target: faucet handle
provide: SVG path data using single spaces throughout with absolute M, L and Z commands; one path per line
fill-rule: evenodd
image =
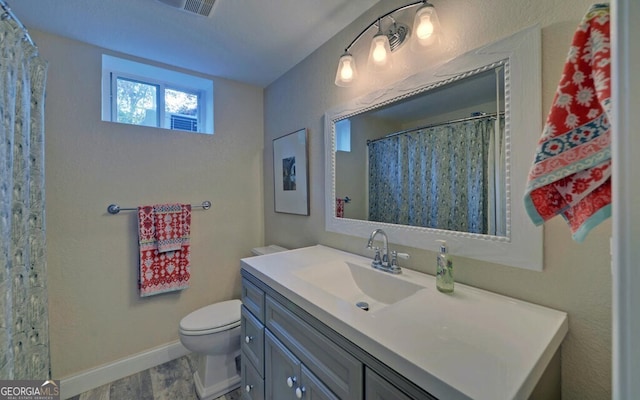
M 382 261 L 379 247 L 374 247 L 368 246 L 367 249 L 375 251 L 375 254 L 372 262 L 372 266 L 377 267 L 381 266 L 382 265 Z
M 391 254 L 391 265 L 393 266 L 398 266 L 397 259 L 399 257 L 403 259 L 409 259 L 410 257 L 411 256 L 407 253 L 400 253 L 396 251 L 392 251 Z

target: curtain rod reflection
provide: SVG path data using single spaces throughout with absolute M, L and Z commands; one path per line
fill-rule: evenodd
M 469 117 L 462 118 L 423 126 L 392 133 L 380 138 L 372 140 L 367 140 L 367 145 L 368 145 L 374 142 L 409 133 L 421 130 L 444 125 L 475 120 L 486 118 L 494 118 L 498 115 L 504 116 L 504 111 L 499 113 L 485 113 L 481 115 L 473 115 Z

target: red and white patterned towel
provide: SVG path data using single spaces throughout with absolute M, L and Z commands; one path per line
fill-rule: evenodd
M 154 212 L 155 237 L 158 245 L 158 250 L 160 253 L 170 251 L 174 251 L 180 249 L 184 240 L 188 239 L 189 233 L 183 229 L 184 225 L 182 207 L 180 204 L 164 204 L 153 206 Z
M 341 218 L 345 217 L 344 216 L 344 214 L 345 200 L 341 198 L 336 198 L 336 217 Z
M 610 63 L 609 4 L 595 4 L 589 10 L 575 33 L 562 76 L 537 149 L 535 159 L 530 171 L 525 196 L 525 207 L 532 221 L 538 226 L 558 214 L 563 216 L 569 224 L 574 240 L 582 242 L 590 230 L 611 215 L 611 164 L 610 141 Z
M 191 206 L 187 204 L 181 206 L 180 214 L 178 218 L 182 239 L 178 250 L 160 252 L 158 248 L 158 241 L 156 235 L 157 219 L 165 214 L 156 214 L 155 210 L 166 210 L 165 205 L 153 206 L 144 206 L 138 207 L 138 227 L 140 256 L 139 261 L 139 283 L 140 295 L 144 297 L 166 292 L 185 289 L 189 286 L 190 272 L 190 244 L 189 240 L 191 217 Z

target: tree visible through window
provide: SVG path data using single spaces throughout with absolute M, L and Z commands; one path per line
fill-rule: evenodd
M 117 122 L 149 126 L 157 126 L 157 103 L 158 85 L 153 85 L 123 78 L 117 78 Z
M 103 120 L 129 124 L 203 133 L 213 133 L 213 82 L 208 79 L 114 57 L 103 54 L 103 67 L 102 116 Z
M 198 111 L 198 94 L 189 93 L 182 91 L 171 89 L 165 89 L 165 111 L 169 113 L 179 114 L 192 116 L 196 116 Z
M 158 126 L 158 94 L 160 90 L 159 85 L 152 84 L 119 77 L 117 80 L 117 122 L 149 126 Z M 164 95 L 165 113 L 178 114 L 197 118 L 198 110 L 198 94 L 172 89 L 164 89 Z

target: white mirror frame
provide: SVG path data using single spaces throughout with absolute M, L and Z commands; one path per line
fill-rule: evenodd
M 392 243 L 434 251 L 439 251 L 437 240 L 446 240 L 451 254 L 506 265 L 539 271 L 543 270 L 543 228 L 533 225 L 524 208 L 523 198 L 529 170 L 541 131 L 541 47 L 540 26 L 533 26 L 504 39 L 464 54 L 444 64 L 409 77 L 388 87 L 360 97 L 325 113 L 325 227 L 327 231 L 366 238 L 377 228 L 384 229 Z M 435 88 L 491 68 L 504 62 L 505 70 L 505 112 L 507 236 L 494 236 L 384 223 L 336 217 L 335 168 L 335 122 Z

